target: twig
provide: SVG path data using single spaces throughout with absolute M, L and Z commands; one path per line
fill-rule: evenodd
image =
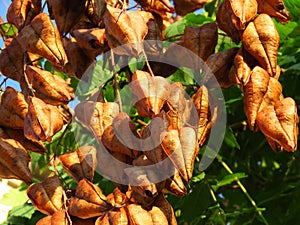
M 265 218 L 262 213 L 257 206 L 255 201 L 253 199 L 249 194 L 244 186 L 241 182 L 238 177 L 235 177 L 235 180 L 238 185 L 242 191 L 248 199 L 252 205 L 253 206 L 260 217 L 265 225 L 268 225 L 268 223 L 266 219 Z M 223 161 L 221 156 L 217 155 L 217 158 L 219 162 L 225 169 L 229 174 L 233 174 L 233 173 L 229 166 Z
M 114 54 L 112 48 L 111 50 L 111 58 L 112 64 L 114 71 L 113 81 L 114 95 L 115 99 L 117 97 L 119 105 L 120 110 L 121 112 L 123 111 L 122 108 L 123 110 L 122 103 L 120 93 L 118 88 L 117 79 L 118 73 L 116 72 L 116 68 L 114 58 Z
M 3 84 L 7 81 L 8 77 L 6 77 L 2 82 L 0 85 L 0 89 L 1 88 Z
M 171 36 L 163 39 L 163 41 L 171 40 L 172 39 L 183 36 L 183 34 L 178 34 Z
M 147 55 L 146 54 L 144 50 L 145 49 L 142 49 L 143 55 L 144 55 L 146 64 L 150 73 L 153 78 L 154 76 L 154 74 L 152 70 L 148 61 Z

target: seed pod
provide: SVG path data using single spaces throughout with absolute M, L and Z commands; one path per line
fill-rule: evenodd
M 29 188 L 27 190 L 27 194 L 30 199 L 36 208 L 43 213 L 49 215 L 51 215 L 63 208 L 63 186 L 62 188 L 59 178 L 56 176 L 55 176 L 48 178 L 40 183 L 35 184 Z
M 162 193 L 161 192 L 154 203 L 155 206 L 159 208 L 160 211 L 164 214 L 168 221 L 168 224 L 171 225 L 177 225 L 176 217 L 175 216 L 174 211 L 170 203 L 167 201 Z
M 152 77 L 146 72 L 136 70 L 132 77 L 133 84 L 131 88 L 132 88 L 133 93 L 135 100 L 135 107 L 137 108 L 138 112 L 141 116 L 146 117 L 154 118 L 155 115 L 159 114 L 163 106 L 169 95 L 170 85 L 168 81 L 163 78 L 158 76 Z
M 175 168 L 175 172 L 173 177 L 167 179 L 165 183 L 165 187 L 163 191 L 167 193 L 170 193 L 177 196 L 185 196 L 187 192 L 186 193 L 186 188 L 180 176 L 178 171 Z
M 67 225 L 69 224 L 68 221 L 65 210 L 60 210 L 56 212 L 53 215 L 45 217 L 39 220 L 36 225 Z
M 194 11 L 203 7 L 206 3 L 210 2 L 210 0 L 174 0 L 175 10 L 177 14 L 182 16 L 186 15 L 186 14 Z
M 44 102 L 40 99 L 36 97 L 32 97 L 30 96 L 28 100 L 29 101 L 28 108 L 28 112 L 25 118 L 24 123 L 24 133 L 25 137 L 31 140 L 42 141 L 51 141 L 53 136 L 60 130 L 62 129 L 63 125 L 63 120 L 58 110 L 55 106 L 49 105 Z
M 166 13 L 173 13 L 174 11 L 174 9 L 170 3 L 169 0 L 153 0 L 155 1 L 147 0 L 135 0 L 137 3 L 141 5 L 144 9 L 148 11 L 157 13 L 159 15 L 163 18 L 166 17 Z
M 1 94 L 0 115 L 0 125 L 9 127 L 15 129 L 23 129 L 24 125 L 24 118 L 25 118 L 28 111 L 28 105 L 26 101 L 25 100 L 24 95 L 18 92 L 13 88 L 9 87 L 8 86 L 2 95 Z
M 0 138 L 0 150 L 1 154 L 0 161 L 0 177 L 3 178 L 9 179 L 13 178 L 14 179 L 18 179 L 23 181 L 28 185 L 32 184 L 32 179 L 30 171 L 28 167 L 29 161 L 30 161 L 30 157 L 24 148 L 20 143 L 13 139 L 4 138 Z
M 94 146 L 81 146 L 75 151 L 71 151 L 59 156 L 59 158 L 62 163 L 64 170 L 73 177 L 76 182 L 78 182 L 82 179 L 85 178 L 91 181 L 93 180 L 94 175 L 94 171 L 97 165 L 96 152 L 96 150 Z
M 93 132 L 95 137 L 100 140 L 105 129 L 112 124 L 113 119 L 119 112 L 119 108 L 117 103 L 112 102 L 108 102 L 104 103 L 100 102 L 84 101 L 77 105 L 75 109 L 75 114 L 78 119 L 84 124 L 90 128 Z
M 97 186 L 85 179 L 82 179 L 78 184 L 77 189 L 76 187 L 75 197 L 70 198 L 69 212 L 71 215 L 84 219 L 93 218 L 91 217 L 101 216 L 105 214 L 105 211 L 108 211 L 111 207 L 112 206 L 108 204 L 106 200 L 106 196 L 102 193 L 101 189 Z
M 256 17 L 254 21 L 249 23 L 242 35 L 242 42 L 245 49 L 259 62 L 260 66 L 268 72 L 270 76 L 275 76 L 277 68 L 277 55 L 280 39 L 280 38 L 274 23 L 269 15 L 265 14 L 261 14 Z
M 291 19 L 290 16 L 290 15 L 284 4 L 284 1 L 282 0 L 257 0 L 258 6 L 258 13 L 264 13 L 269 15 L 273 17 L 277 20 L 282 23 L 286 23 Z

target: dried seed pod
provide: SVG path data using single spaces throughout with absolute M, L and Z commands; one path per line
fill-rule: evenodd
M 146 72 L 136 70 L 133 75 L 132 80 L 133 82 L 132 89 L 135 100 L 135 107 L 137 108 L 138 112 L 141 116 L 146 117 L 154 118 L 155 115 L 159 114 L 163 106 L 169 95 L 170 85 L 168 81 L 163 78 L 158 76 L 152 77 Z
M 8 22 L 15 25 L 18 30 L 22 30 L 22 28 L 26 25 L 30 24 L 31 20 L 41 11 L 41 6 L 40 2 L 36 1 L 26 0 L 13 0 L 7 11 L 7 16 Z M 35 4 L 35 3 L 39 3 L 40 4 Z
M 67 62 L 67 57 L 64 49 L 62 43 L 59 33 L 57 29 L 51 21 L 49 17 L 46 13 L 39 13 L 31 22 L 31 24 L 24 27 L 17 37 L 16 39 L 23 49 L 30 52 L 38 54 L 43 57 L 47 59 L 56 66 L 60 67 L 64 66 Z
M 75 109 L 75 114 L 78 119 L 92 130 L 96 138 L 100 140 L 105 129 L 112 124 L 113 118 L 118 115 L 119 111 L 119 107 L 117 103 L 113 102 L 108 102 L 104 103 L 100 102 L 84 101 L 77 105 Z
M 53 215 L 45 217 L 39 220 L 36 224 L 37 225 L 67 225 L 69 224 L 68 221 L 65 210 L 60 210 L 56 212 Z
M 105 214 L 105 211 L 107 211 L 112 208 L 110 207 L 112 206 L 107 203 L 106 197 L 102 192 L 100 188 L 87 180 L 88 179 L 82 179 L 78 184 L 78 185 L 76 189 L 75 197 L 70 198 L 70 203 L 68 212 L 72 215 L 83 219 L 86 219 L 98 216 L 101 216 Z
M 169 0 L 155 0 L 153 1 L 149 0 L 135 0 L 137 3 L 141 5 L 144 9 L 144 10 L 157 13 L 159 15 L 163 18 L 164 17 L 166 17 L 166 13 L 173 13 L 174 11 L 174 9 L 170 3 Z
M 232 84 L 229 79 L 229 71 L 234 62 L 234 58 L 237 52 L 238 52 L 238 48 L 231 48 L 227 50 L 217 53 L 210 55 L 206 62 L 209 67 L 217 80 L 221 88 L 227 88 L 232 85 Z M 213 84 L 210 86 L 216 86 L 214 79 L 210 79 L 210 77 L 205 77 L 205 82 L 210 82 Z
M 13 139 L 5 138 L 0 137 L 0 150 L 1 154 L 0 161 L 0 177 L 3 178 L 9 179 L 13 178 L 14 179 L 18 179 L 24 181 L 29 186 L 32 182 L 31 174 L 29 169 L 28 166 L 30 159 L 30 157 L 27 152 L 21 144 L 17 141 Z
M 218 27 L 226 33 L 227 33 L 230 38 L 237 44 L 240 42 L 240 31 L 238 31 L 232 22 L 232 14 L 231 9 L 226 8 L 229 6 L 227 6 L 224 1 L 219 7 L 217 12 L 216 19 L 218 23 Z
M 35 141 L 27 139 L 24 135 L 24 131 L 20 129 L 20 130 L 13 129 L 9 128 L 5 127 L 7 128 L 0 128 L 0 137 L 3 138 L 7 138 L 14 139 L 18 142 L 27 150 L 38 153 L 43 154 L 47 152 L 47 150 L 44 145 L 42 141 Z
M 179 134 L 177 130 L 168 130 L 167 132 L 163 132 L 161 135 L 161 141 L 162 139 L 161 145 L 164 151 L 168 156 L 173 163 L 176 168 L 178 169 L 180 174 L 185 181 L 188 181 L 188 175 L 185 167 L 184 156 L 183 158 L 182 148 L 179 137 Z
M 105 30 L 106 29 L 95 28 L 91 28 L 93 29 L 78 29 L 73 31 L 74 36 L 77 42 L 80 47 L 89 58 L 93 59 L 97 56 L 106 51 L 109 49 L 106 37 Z
M 236 84 L 240 84 L 244 86 L 248 83 L 250 76 L 251 70 L 257 63 L 255 59 L 242 47 L 241 47 L 237 53 L 234 59 L 234 63 L 231 68 L 229 74 L 229 78 L 231 82 Z
M 21 46 L 16 39 L 15 37 L 6 47 L 6 48 L 1 51 L 0 56 L 0 69 L 1 73 L 7 77 L 16 81 L 20 81 L 23 76 L 24 66 L 24 56 L 25 52 L 23 51 Z
M 258 6 L 258 13 L 264 13 L 269 15 L 273 17 L 277 20 L 282 23 L 286 23 L 291 19 L 290 16 L 290 15 L 284 4 L 284 1 L 282 0 L 257 0 Z
M 167 201 L 162 193 L 161 192 L 154 203 L 154 205 L 160 209 L 166 217 L 169 225 L 177 225 L 176 217 L 175 216 L 174 211 L 170 203 Z
M 97 165 L 96 152 L 96 150 L 94 146 L 81 146 L 75 151 L 68 152 L 64 154 L 59 156 L 59 158 L 66 172 L 72 176 L 76 182 L 78 182 L 82 179 L 85 178 L 91 181 L 93 180 L 94 174 L 95 169 Z
M 35 91 L 35 96 L 41 99 L 46 103 L 53 105 L 59 105 L 66 104 L 74 98 L 74 94 L 73 89 L 69 84 L 69 83 L 60 77 L 56 76 L 49 72 L 41 69 L 37 67 L 30 66 L 26 66 L 26 74 L 28 81 L 32 87 Z M 27 84 L 21 83 L 22 89 L 26 89 Z
M 260 66 L 266 70 L 271 76 L 275 76 L 277 68 L 277 54 L 280 41 L 280 38 L 274 23 L 269 15 L 265 14 L 261 14 L 256 17 L 254 21 L 249 23 L 242 35 L 242 42 L 245 49 L 259 62 Z
M 96 220 L 95 225 L 125 225 L 129 224 L 129 223 L 126 212 L 125 208 L 119 208 L 112 210 L 108 212 L 102 217 L 100 217 Z
M 286 98 L 282 100 L 275 103 L 277 104 L 264 107 L 258 114 L 257 119 L 257 123 L 258 127 L 271 142 L 271 147 L 273 148 L 275 147 L 272 143 L 276 143 L 287 151 L 292 152 L 297 149 L 298 125 L 299 121 L 297 113 L 297 109 L 296 104 L 294 100 L 290 98 Z
M 74 1 L 66 0 L 48 0 L 47 3 L 52 16 L 54 18 L 57 25 L 58 30 L 61 35 L 64 35 L 69 32 L 72 28 L 80 19 L 86 9 L 86 1 L 84 0 L 78 0 Z
M 34 185 L 27 189 L 27 194 L 29 198 L 37 209 L 43 213 L 49 215 L 51 215 L 58 211 L 62 209 L 63 205 L 63 187 L 62 187 L 59 179 L 57 176 L 53 176 L 48 178 L 42 182 L 40 183 L 34 184 Z
M 166 178 L 165 186 L 163 190 L 164 192 L 174 194 L 172 195 L 181 196 L 185 196 L 187 192 L 186 188 L 182 180 L 178 171 L 174 168 L 175 170 L 175 172 L 173 176 L 167 179 Z
M 247 24 L 248 23 L 255 17 L 257 13 L 257 9 L 258 5 L 256 0 L 224 0 L 225 4 L 231 9 L 230 12 L 232 13 L 231 18 L 232 22 L 237 29 L 240 30 L 244 30 Z
M 136 57 L 141 53 L 142 49 L 142 42 L 148 32 L 148 28 L 144 19 L 138 12 L 130 12 L 117 9 L 107 5 L 107 9 L 105 13 L 103 18 L 106 29 L 106 33 L 108 41 L 110 48 L 113 49 L 116 54 L 121 54 L 132 55 Z M 136 43 L 133 45 L 130 43 Z M 119 46 L 123 47 L 115 48 Z M 121 46 L 125 44 L 126 46 Z M 126 44 L 131 44 L 127 45 Z
M 204 5 L 205 4 L 211 1 L 212 0 L 174 0 L 175 10 L 177 14 L 182 16 L 186 15 L 186 14 L 194 11 L 203 7 Z
M 190 50 L 199 56 L 202 60 L 206 61 L 209 56 L 215 52 L 215 48 L 217 44 L 218 36 L 218 32 L 216 23 L 207 23 L 207 24 L 200 26 L 189 26 L 185 28 L 183 39 L 184 41 L 183 46 Z
M 28 102 L 28 112 L 24 120 L 24 133 L 25 137 L 31 140 L 41 141 L 51 141 L 53 136 L 60 130 L 62 129 L 63 125 L 63 120 L 57 108 L 54 106 L 47 104 L 40 99 L 35 97 L 29 97 Z
M 0 113 L 0 125 L 2 126 L 9 127 L 15 129 L 23 129 L 24 125 L 24 120 L 28 111 L 28 105 L 23 94 L 18 92 L 18 91 L 11 87 L 7 87 L 5 91 L 3 92 L 1 96 Z
M 180 142 L 182 147 L 182 151 L 185 163 L 185 166 L 187 173 L 189 181 L 192 178 L 193 174 L 194 165 L 194 161 L 199 151 L 199 145 L 198 145 L 196 133 L 194 129 L 190 127 L 184 127 L 182 130 L 182 132 L 180 138 Z
M 80 48 L 78 44 L 74 38 L 69 39 L 67 38 L 63 38 L 62 40 L 68 59 L 68 63 L 63 67 L 65 68 L 55 68 L 56 70 L 64 72 L 70 75 L 70 76 L 74 76 L 78 78 L 79 80 L 83 76 L 91 64 L 95 62 L 95 60 L 86 55 L 84 51 Z
M 109 203 L 110 204 L 115 208 L 123 208 L 121 207 L 125 206 L 129 199 L 127 198 L 126 194 L 122 193 L 120 189 L 119 188 L 115 188 L 114 191 L 107 196 L 107 200 Z

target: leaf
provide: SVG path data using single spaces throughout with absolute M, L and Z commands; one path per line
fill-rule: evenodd
M 7 87 L 1 97 L 0 112 L 0 125 L 5 126 L 16 129 L 23 129 L 24 125 L 24 120 L 28 111 L 28 105 L 23 94 L 19 93 L 18 91 L 11 87 Z
M 277 101 L 275 105 L 267 106 L 258 113 L 257 120 L 257 124 L 259 128 L 268 138 L 277 143 L 280 147 L 285 149 L 287 151 L 292 152 L 297 149 L 297 145 L 298 129 L 297 124 L 299 123 L 299 119 L 297 113 L 297 108 L 294 100 L 290 98 L 286 98 L 278 102 Z
M 277 58 L 277 54 L 280 41 L 279 36 L 273 21 L 272 21 L 271 17 L 266 14 L 260 14 L 254 21 L 249 23 L 242 35 L 242 42 L 245 49 L 259 62 L 260 66 L 266 70 L 272 76 L 276 76 Z
M 224 142 L 229 146 L 233 148 L 241 149 L 240 148 L 240 146 L 236 139 L 236 138 L 231 128 L 227 128 L 225 134 L 224 138 Z
M 264 13 L 269 15 L 273 17 L 277 20 L 282 23 L 286 23 L 291 19 L 289 13 L 289 12 L 286 8 L 283 0 L 257 0 L 258 6 L 258 13 Z
M 205 176 L 205 172 L 201 172 L 201 173 L 197 175 L 192 177 L 191 181 L 195 183 L 200 182 L 204 179 L 206 175 Z
M 82 179 L 85 178 L 91 181 L 93 180 L 95 169 L 97 165 L 96 152 L 96 151 L 95 147 L 91 146 L 81 146 L 75 151 L 70 151 L 59 156 L 60 161 L 61 161 L 65 171 L 73 177 L 76 182 L 78 182 Z
M 59 33 L 57 29 L 51 21 L 49 17 L 46 13 L 39 13 L 31 22 L 31 24 L 24 27 L 17 37 L 16 39 L 22 47 L 24 51 L 27 51 L 38 54 L 43 57 L 47 59 L 54 65 L 59 67 L 63 67 L 67 62 L 67 57 L 64 49 L 62 43 Z
M 48 215 L 52 215 L 63 207 L 63 187 L 62 187 L 59 179 L 57 176 L 53 176 L 48 178 L 42 182 L 40 183 L 35 184 L 29 188 L 27 190 L 27 194 L 29 198 L 32 202 L 35 207 L 36 208 L 43 213 Z
M 35 96 L 43 100 L 45 103 L 53 105 L 60 105 L 67 104 L 75 98 L 73 90 L 70 86 L 68 82 L 58 76 L 56 76 L 49 72 L 45 70 L 40 69 L 37 67 L 27 66 L 25 71 L 27 78 L 28 82 L 30 83 L 32 87 L 35 91 Z M 26 91 L 26 85 L 28 84 L 21 83 L 22 89 Z
M 198 9 L 203 8 L 203 6 L 207 3 L 211 2 L 211 0 L 174 0 L 175 8 L 176 13 L 179 15 L 183 16 Z
M 216 23 L 207 23 L 207 24 L 200 26 L 189 26 L 185 28 L 184 32 L 183 41 L 184 41 L 183 46 L 187 48 L 199 56 L 202 60 L 206 61 L 209 56 L 215 52 L 215 48 L 217 44 L 218 35 Z
M 149 0 L 135 0 L 137 3 L 141 5 L 144 9 L 144 10 L 156 13 L 162 17 L 162 18 L 166 17 L 166 13 L 173 13 L 174 11 L 174 9 L 170 3 L 169 0 L 153 0 L 155 1 Z
M 14 37 L 18 34 L 18 30 L 13 24 L 5 23 L 1 23 L 0 27 L 1 31 L 1 35 L 3 35 L 9 37 Z
M 64 35 L 69 32 L 73 27 L 80 19 L 84 13 L 86 9 L 85 5 L 86 1 L 84 0 L 79 0 L 73 1 L 65 0 L 61 1 L 55 0 L 49 0 L 47 1 L 49 9 L 49 10 L 54 18 L 57 25 L 58 30 L 61 35 Z
M 53 136 L 60 130 L 62 129 L 64 122 L 57 108 L 54 106 L 47 104 L 40 99 L 36 97 L 29 97 L 28 112 L 24 120 L 24 133 L 25 137 L 31 140 L 41 141 L 51 141 Z
M 24 202 L 26 202 L 27 198 L 26 192 L 27 191 L 23 190 L 22 191 L 18 189 L 12 188 L 6 193 L 5 193 L 0 201 L 0 204 L 7 206 L 10 206 L 18 208 L 18 206 L 22 205 L 24 208 Z M 17 215 L 15 216 L 19 216 L 21 215 Z M 33 208 L 32 206 L 29 207 Z
M 257 12 L 257 1 L 255 0 L 225 0 L 225 5 L 232 9 L 230 11 L 232 14 L 231 18 L 232 22 L 236 28 L 236 29 L 240 30 L 244 30 L 245 29 L 247 24 L 256 16 Z
M 24 203 L 26 204 L 19 205 L 14 207 L 10 210 L 9 215 L 11 217 L 20 217 L 30 219 L 34 216 L 35 210 L 35 208 L 30 204 Z M 16 196 L 13 197 L 16 198 Z
M 219 188 L 223 186 L 225 186 L 231 184 L 233 182 L 234 182 L 238 179 L 242 179 L 248 177 L 245 173 L 236 173 L 234 174 L 226 175 L 221 181 L 217 181 L 217 184 L 212 186 L 212 187 L 214 190 L 215 191 Z

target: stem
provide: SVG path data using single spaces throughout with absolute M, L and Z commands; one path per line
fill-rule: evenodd
M 111 57 L 112 65 L 114 70 L 113 81 L 114 95 L 115 99 L 117 97 L 119 105 L 119 107 L 121 112 L 123 111 L 122 108 L 122 103 L 120 93 L 118 88 L 117 79 L 118 73 L 117 75 L 115 63 L 113 50 L 111 48 Z
M 148 61 L 147 56 L 144 50 L 144 48 L 142 51 L 145 58 L 145 61 L 150 73 L 153 78 L 154 76 L 154 74 L 152 70 Z
M 268 223 L 267 221 L 260 210 L 258 208 L 255 201 L 253 199 L 247 191 L 245 187 L 241 182 L 238 177 L 235 177 L 235 180 L 242 191 L 248 199 L 252 205 L 253 206 L 260 217 L 265 225 L 268 225 Z M 233 174 L 233 173 L 229 166 L 223 161 L 221 156 L 217 155 L 217 159 L 229 174 Z
M 177 34 L 163 39 L 165 41 L 173 39 L 179 37 L 183 36 L 183 34 Z

